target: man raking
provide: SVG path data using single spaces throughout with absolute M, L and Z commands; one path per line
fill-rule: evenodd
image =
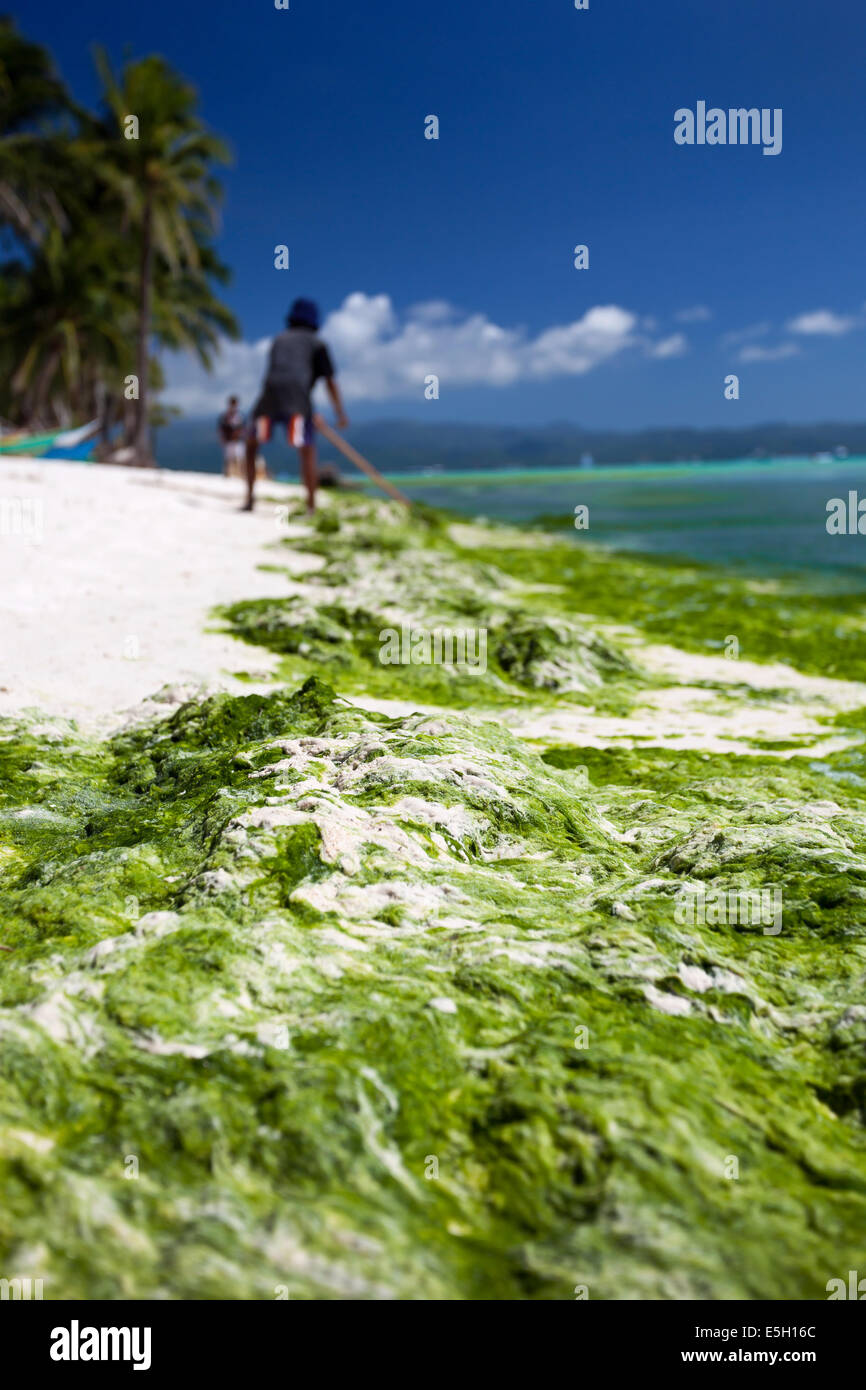
M 308 512 L 314 512 L 317 480 L 317 455 L 311 393 L 317 380 L 324 379 L 339 428 L 346 428 L 348 423 L 330 352 L 318 335 L 319 315 L 316 303 L 299 297 L 292 305 L 285 330 L 276 336 L 271 346 L 267 371 L 261 394 L 251 413 L 246 448 L 247 499 L 244 510 L 253 510 L 258 445 L 270 440 L 274 424 L 285 424 L 288 442 L 298 450 L 302 480 L 306 489 Z

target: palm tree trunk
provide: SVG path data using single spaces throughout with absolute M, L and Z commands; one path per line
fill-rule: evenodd
M 54 424 L 50 414 L 49 397 L 50 383 L 58 363 L 58 354 L 55 350 L 49 352 L 37 375 L 30 399 L 29 414 L 37 429 L 41 428 L 49 423 Z
M 139 465 L 152 463 L 149 431 L 149 345 L 152 309 L 152 285 L 154 256 L 152 218 L 152 195 L 148 192 L 143 210 L 140 270 L 137 357 L 138 395 L 135 431 L 133 444 Z
M 107 455 L 109 451 L 110 437 L 115 404 L 114 394 L 109 390 L 104 379 L 98 377 L 96 382 L 94 396 L 94 405 L 95 415 L 99 422 L 99 446 L 101 454 Z

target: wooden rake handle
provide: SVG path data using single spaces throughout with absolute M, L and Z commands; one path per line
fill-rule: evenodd
M 336 431 L 330 427 L 321 415 L 316 414 L 312 417 L 316 428 L 348 459 L 360 469 L 379 487 L 386 493 L 408 507 L 412 506 L 410 499 L 384 477 Z

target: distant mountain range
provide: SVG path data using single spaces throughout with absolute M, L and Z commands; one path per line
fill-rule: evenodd
M 747 427 L 700 429 L 674 426 L 633 431 L 590 430 L 564 422 L 537 428 L 384 420 L 353 425 L 348 433 L 352 443 L 384 472 L 409 472 L 439 469 L 450 471 L 503 468 L 552 468 L 577 466 L 587 454 L 598 464 L 693 461 L 815 455 L 845 449 L 850 455 L 866 455 L 866 422 L 825 422 L 810 424 L 769 423 Z M 156 457 L 163 466 L 211 471 L 220 468 L 220 452 L 213 421 L 179 420 L 158 432 Z M 331 447 L 322 443 L 322 459 L 338 457 Z

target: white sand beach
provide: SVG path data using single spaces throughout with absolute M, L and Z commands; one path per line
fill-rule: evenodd
M 267 677 L 276 659 L 216 630 L 209 616 L 214 605 L 243 598 L 282 595 L 286 589 L 280 575 L 257 568 L 276 559 L 267 547 L 291 532 L 279 519 L 273 499 L 296 499 L 299 488 L 268 483 L 254 514 L 241 514 L 242 483 L 219 476 L 22 459 L 6 458 L 0 464 L 0 715 L 37 707 L 48 716 L 72 717 L 90 730 L 124 723 L 124 714 L 165 685 L 247 690 L 230 673 L 241 670 Z M 317 564 L 315 557 L 282 548 L 278 563 L 301 573 Z

